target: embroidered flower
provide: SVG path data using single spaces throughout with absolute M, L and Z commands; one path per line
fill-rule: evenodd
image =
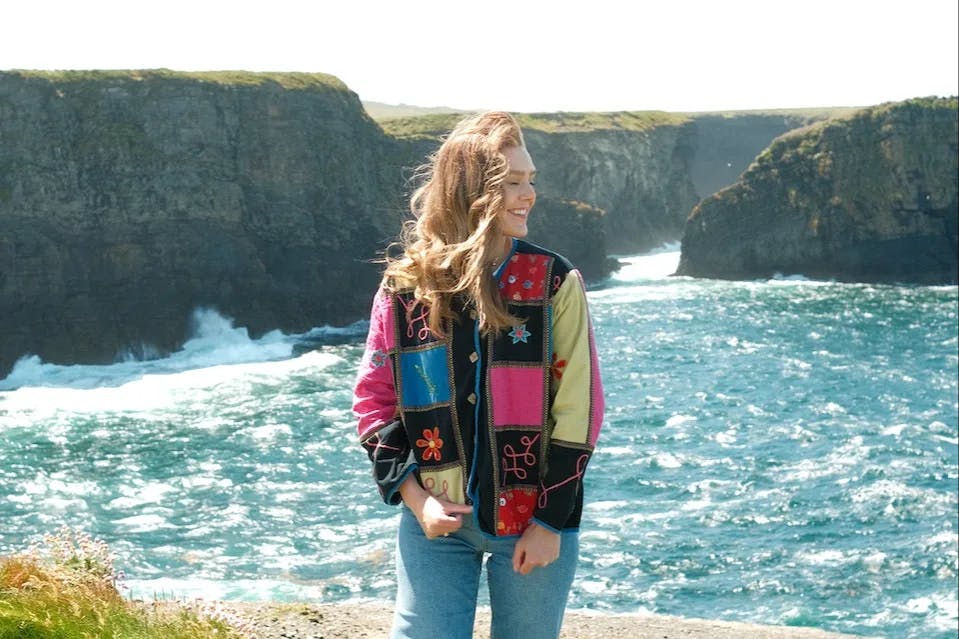
M 432 429 L 423 429 L 423 438 L 416 441 L 417 446 L 424 449 L 422 457 L 425 462 L 431 459 L 436 461 L 440 461 L 442 457 L 441 452 L 443 445 L 443 441 L 439 436 L 439 430 L 437 426 Z
M 551 368 L 553 376 L 556 380 L 562 379 L 563 373 L 563 369 L 567 366 L 567 361 L 558 359 L 558 355 L 554 352 L 552 355 L 552 361 Z
M 387 361 L 387 355 L 384 351 L 376 350 L 371 354 L 370 359 L 370 363 L 374 368 L 378 368 L 384 366 Z
M 513 326 L 511 331 L 507 334 L 513 339 L 513 344 L 516 344 L 520 342 L 526 343 L 531 334 L 526 328 L 526 323 L 521 325 Z
M 522 284 L 523 288 L 527 290 L 531 289 L 534 283 L 530 280 L 525 280 Z
M 507 279 L 507 281 L 511 284 L 515 283 L 517 280 L 517 278 L 515 274 L 510 274 Z

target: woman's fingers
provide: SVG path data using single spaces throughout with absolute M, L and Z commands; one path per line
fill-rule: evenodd
M 472 512 L 472 507 L 468 505 L 458 504 L 441 499 L 431 495 L 425 500 L 422 512 L 421 525 L 427 537 L 433 539 L 457 531 L 462 525 L 462 517 Z
M 560 536 L 533 522 L 527 529 L 517 542 L 513 557 L 513 569 L 517 572 L 526 576 L 535 569 L 547 566 L 558 558 L 560 549 Z

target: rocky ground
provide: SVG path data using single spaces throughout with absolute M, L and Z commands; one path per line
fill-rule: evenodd
M 285 604 L 229 602 L 217 607 L 226 614 L 246 623 L 250 636 L 261 639 L 386 639 L 390 628 L 391 610 L 387 607 L 364 604 Z M 729 622 L 698 620 L 655 615 L 603 615 L 572 611 L 567 613 L 561 639 L 839 639 L 853 636 L 826 632 L 816 629 L 769 626 Z M 480 610 L 474 631 L 474 639 L 489 639 L 489 610 Z

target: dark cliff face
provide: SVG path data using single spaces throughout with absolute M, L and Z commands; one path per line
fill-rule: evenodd
M 545 132 L 533 129 L 526 131 L 526 141 L 539 171 L 537 187 L 545 194 L 559 196 L 586 203 L 607 213 L 603 218 L 607 246 L 612 253 L 642 252 L 679 238 L 685 218 L 698 200 L 688 174 L 687 165 L 692 149 L 690 124 L 658 126 L 644 131 L 607 129 L 584 132 L 572 131 Z
M 377 279 L 377 268 L 367 261 L 399 225 L 395 186 L 401 180 L 398 168 L 383 159 L 394 157 L 394 145 L 364 113 L 356 96 L 331 76 L 240 74 L 235 76 L 146 72 L 39 74 L 0 72 L 0 332 L 0 376 L 26 351 L 57 362 L 110 361 L 117 353 L 147 344 L 163 352 L 178 347 L 187 336 L 190 313 L 198 306 L 213 306 L 258 334 L 274 328 L 299 332 L 323 323 L 352 321 L 365 313 Z
M 821 122 L 782 136 L 757 158 L 738 183 L 703 201 L 692 213 L 685 228 L 679 274 L 736 279 L 766 277 L 779 273 L 852 281 L 936 283 L 957 282 L 957 226 L 959 222 L 959 151 L 956 98 L 948 99 L 921 99 L 864 109 L 849 116 Z

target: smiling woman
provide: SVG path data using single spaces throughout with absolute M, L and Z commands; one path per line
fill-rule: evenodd
M 581 274 L 562 256 L 527 242 L 527 220 L 535 201 L 535 168 L 515 119 L 507 113 L 492 112 L 466 118 L 451 132 L 424 171 L 425 180 L 410 202 L 416 219 L 405 228 L 403 257 L 390 260 L 373 305 L 370 329 L 353 399 L 360 438 L 373 463 L 373 474 L 384 502 L 404 505 L 397 545 L 398 588 L 392 638 L 472 638 L 479 583 L 485 555 L 493 619 L 492 635 L 502 639 L 554 639 L 558 636 L 578 557 L 583 477 L 599 433 L 603 414 L 603 393 Z M 553 375 L 556 356 L 566 365 L 561 375 Z
M 527 221 L 530 210 L 535 203 L 536 197 L 534 180 L 536 171 L 529 153 L 524 146 L 510 146 L 502 150 L 510 169 L 503 187 L 504 195 L 504 209 L 500 214 L 498 219 L 503 235 L 507 237 L 518 238 L 524 238 L 528 234 Z

